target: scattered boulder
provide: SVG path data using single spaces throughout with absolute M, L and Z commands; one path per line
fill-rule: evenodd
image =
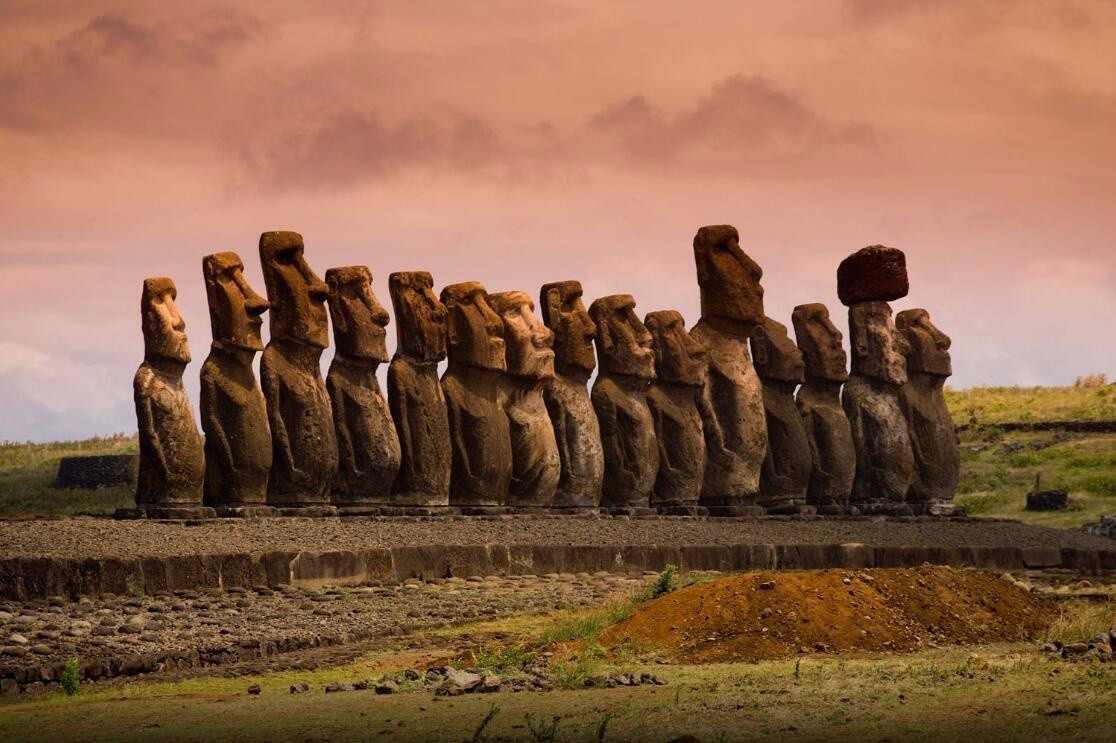
M 250 695 L 257 696 L 261 694 L 261 687 L 257 684 L 253 684 L 248 687 L 247 692 Z
M 1028 493 L 1026 497 L 1026 510 L 1031 511 L 1050 511 L 1063 510 L 1067 508 L 1069 503 L 1068 492 L 1060 490 L 1047 490 L 1043 491 L 1036 491 Z
M 383 679 L 374 686 L 375 693 L 379 695 L 392 694 L 396 693 L 399 689 L 398 685 L 394 680 L 388 679 Z
M 299 694 L 308 692 L 310 688 L 308 684 L 304 682 L 298 682 L 300 683 L 292 684 L 289 688 L 290 694 Z

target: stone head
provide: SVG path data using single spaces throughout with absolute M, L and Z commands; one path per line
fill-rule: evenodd
M 749 326 L 759 325 L 764 319 L 763 288 L 761 284 L 762 270 L 759 265 L 743 252 L 739 244 L 739 236 L 736 228 L 729 225 L 703 226 L 696 234 L 693 244 L 701 297 L 701 310 L 703 318 L 719 318 Z
M 909 372 L 922 372 L 941 377 L 948 377 L 952 375 L 951 356 L 949 352 L 951 340 L 932 323 L 927 311 L 923 309 L 910 309 L 898 313 L 895 319 L 897 328 L 907 341 L 906 364 Z
M 389 290 L 395 314 L 397 327 L 397 347 L 401 353 L 424 362 L 438 362 L 446 357 L 447 309 L 433 292 L 433 281 L 430 273 L 423 271 L 393 272 L 389 277 Z
M 847 355 L 842 345 L 843 335 L 831 321 L 827 307 L 820 303 L 797 305 L 792 314 L 792 323 L 795 330 L 797 345 L 803 355 L 807 377 L 836 382 L 844 382 L 848 380 Z
M 549 379 L 555 377 L 555 355 L 553 350 L 554 334 L 535 315 L 533 303 L 529 295 L 521 290 L 489 294 L 489 299 L 493 308 L 503 321 L 507 374 L 532 379 Z
M 260 239 L 259 248 L 267 295 L 270 306 L 270 327 L 272 339 L 283 339 L 321 349 L 328 347 L 329 331 L 325 302 L 328 296 L 327 287 L 308 265 L 304 257 L 304 244 L 301 234 L 287 231 L 264 232 Z
M 465 282 L 444 286 L 440 297 L 447 310 L 448 350 L 450 360 L 464 366 L 501 371 L 506 369 L 503 321 L 490 305 L 485 287 L 479 282 Z
M 595 300 L 590 307 L 589 313 L 597 328 L 596 343 L 602 370 L 609 373 L 647 379 L 655 379 L 655 356 L 652 346 L 652 338 L 647 329 L 635 313 L 635 299 L 630 295 L 611 295 Z
M 175 303 L 177 292 L 174 282 L 170 278 L 159 277 L 144 279 L 141 301 L 141 315 L 145 349 L 145 361 L 163 360 L 185 364 L 190 362 L 191 356 L 185 331 L 185 323 Z
M 650 312 L 645 316 L 644 324 L 652 336 L 657 379 L 666 382 L 698 387 L 703 386 L 707 365 L 707 356 L 704 346 L 686 331 L 684 320 L 679 312 L 672 310 Z
M 908 345 L 906 340 L 898 331 L 893 321 L 891 307 L 885 302 L 866 302 L 852 306 L 849 312 L 850 336 L 853 357 L 852 369 L 856 373 L 900 386 L 908 381 L 905 357 Z
M 268 302 L 250 287 L 243 273 L 244 265 L 238 254 L 231 252 L 222 252 L 206 256 L 203 260 L 203 273 L 206 289 L 214 346 L 250 351 L 263 351 L 263 343 L 261 335 L 262 315 L 269 307 Z
M 329 294 L 329 311 L 333 323 L 334 339 L 338 354 L 348 357 L 383 363 L 388 360 L 386 341 L 386 327 L 389 323 L 389 316 L 372 291 L 372 274 L 366 266 L 348 266 L 326 270 L 325 279 Z
M 559 373 L 591 373 L 596 365 L 593 343 L 597 329 L 583 302 L 583 291 L 580 282 L 571 280 L 544 284 L 540 292 L 540 309 L 544 322 L 554 333 L 555 365 Z
M 802 383 L 805 379 L 805 366 L 802 353 L 797 346 L 790 338 L 786 326 L 769 317 L 765 317 L 762 323 L 753 330 L 750 338 L 755 369 L 760 379 L 793 383 Z

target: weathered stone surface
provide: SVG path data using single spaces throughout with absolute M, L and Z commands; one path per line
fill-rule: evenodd
M 850 307 L 861 302 L 889 302 L 906 296 L 909 290 L 905 256 L 901 250 L 880 245 L 866 247 L 844 259 L 840 264 L 837 271 L 838 295 L 842 303 Z
M 595 508 L 599 506 L 604 469 L 604 458 L 599 425 L 586 384 L 596 365 L 593 343 L 597 330 L 583 303 L 583 289 L 578 281 L 563 281 L 545 284 L 540 291 L 540 309 L 545 323 L 555 334 L 554 344 L 556 375 L 544 388 L 544 397 L 554 430 L 561 464 L 559 480 L 552 505 L 557 508 Z
M 1063 510 L 1067 508 L 1069 503 L 1068 492 L 1061 490 L 1032 491 L 1026 495 L 1026 510 L 1033 511 L 1046 511 Z
M 261 337 L 262 315 L 269 307 L 268 302 L 254 292 L 243 275 L 243 263 L 237 253 L 225 252 L 205 256 L 203 267 L 213 339 L 210 352 L 201 370 L 201 421 L 205 435 L 206 464 L 205 503 L 218 509 L 266 506 L 268 480 L 273 461 L 273 450 L 265 400 L 252 366 L 256 354 L 264 349 Z
M 451 475 L 450 505 L 467 508 L 504 508 L 512 472 L 512 446 L 500 378 L 506 367 L 502 319 L 492 310 L 485 287 L 480 282 L 465 282 L 447 286 L 442 290 L 441 300 L 448 310 L 448 344 L 449 366 L 441 380 L 447 404 L 453 460 Z
M 659 466 L 659 455 L 651 413 L 646 399 L 649 382 L 655 375 L 651 335 L 635 313 L 635 300 L 629 295 L 613 295 L 597 299 L 588 310 L 597 329 L 596 346 L 601 368 L 592 388 L 591 400 L 600 425 L 605 467 L 601 506 L 609 508 L 649 508 L 650 498 Z
M 427 271 L 395 272 L 389 276 L 389 288 L 396 318 L 397 348 L 388 370 L 388 400 L 401 448 L 401 465 L 393 486 L 391 501 L 395 505 L 442 507 L 449 505 L 451 463 L 452 459 L 446 400 L 438 376 L 438 363 L 446 357 L 446 309 L 433 292 L 433 279 Z
M 319 359 L 328 344 L 327 287 L 305 261 L 302 236 L 294 232 L 266 232 L 261 235 L 259 249 L 269 303 L 271 337 L 261 359 L 261 381 L 267 404 L 273 442 L 273 465 L 268 486 L 269 505 L 289 507 L 320 506 L 328 503 L 338 464 L 338 449 L 329 396 L 320 372 Z
M 183 509 L 184 513 L 202 506 L 205 465 L 203 442 L 196 426 L 193 409 L 182 383 L 183 372 L 191 359 L 184 323 L 175 303 L 178 291 L 170 278 L 149 278 L 144 281 L 141 302 L 142 329 L 144 335 L 145 357 L 134 378 L 134 399 L 138 423 L 140 455 L 136 495 L 137 506 L 140 510 L 161 509 Z
M 812 458 L 809 441 L 803 420 L 795 405 L 794 394 L 796 387 L 806 379 L 803 355 L 789 337 L 786 326 L 769 317 L 753 330 L 751 342 L 755 367 L 762 384 L 768 442 L 767 450 L 760 481 L 759 503 L 769 513 L 799 513 L 805 504 L 812 466 Z
M 68 488 L 91 489 L 116 485 L 135 484 L 138 464 L 138 454 L 119 454 L 115 455 L 76 456 L 61 458 L 56 476 L 52 486 L 61 489 Z
M 856 472 L 851 500 L 859 509 L 870 510 L 903 504 L 914 477 L 914 457 L 906 421 L 899 402 L 900 389 L 907 381 L 905 357 L 906 341 L 895 327 L 890 306 L 884 302 L 866 302 L 850 307 L 849 320 L 853 356 L 852 373 L 843 395 L 843 406 L 850 422 L 857 459 Z
M 748 337 L 764 316 L 763 304 L 762 269 L 740 249 L 738 232 L 731 225 L 701 227 L 694 239 L 694 251 L 701 296 L 701 319 L 690 332 L 708 351 L 708 364 L 701 407 L 707 459 L 701 502 L 714 515 L 762 515 L 762 509 L 756 502 L 762 465 L 767 450 L 767 436 L 761 384 L 753 366 L 748 347 Z
M 796 306 L 792 316 L 798 348 L 802 351 L 805 365 L 805 382 L 798 390 L 796 402 L 804 423 L 811 451 L 812 466 L 806 501 L 824 515 L 835 515 L 847 510 L 856 468 L 856 457 L 850 424 L 841 402 L 841 388 L 848 379 L 847 357 L 842 345 L 842 333 L 832 324 L 826 305 L 814 303 Z
M 400 465 L 400 445 L 396 430 L 376 376 L 379 365 L 388 361 L 385 330 L 390 318 L 372 291 L 372 275 L 365 265 L 328 269 L 325 278 L 329 293 L 329 307 L 337 350 L 326 378 L 326 386 L 330 396 L 339 452 L 339 469 L 333 492 L 333 502 L 339 507 L 352 509 L 370 505 L 388 503 L 392 485 Z
M 906 363 L 909 382 L 901 388 L 900 401 L 907 422 L 914 455 L 915 475 L 906 500 L 919 510 L 928 510 L 952 503 L 960 476 L 960 457 L 958 437 L 944 398 L 944 386 L 952 371 L 949 337 L 936 328 L 925 309 L 913 309 L 900 312 L 896 317 L 896 326 L 907 342 Z
M 561 466 L 555 436 L 543 395 L 543 387 L 555 377 L 553 343 L 554 335 L 535 315 L 533 302 L 525 292 L 509 291 L 490 295 L 492 306 L 503 321 L 503 336 L 505 345 L 506 373 L 500 378 L 508 420 L 512 451 L 512 472 L 506 506 L 520 508 L 547 508 L 552 504 L 560 473 Z
M 703 484 L 706 458 L 704 435 L 699 407 L 706 373 L 706 353 L 704 348 L 687 333 L 682 315 L 676 311 L 669 310 L 648 313 L 644 322 L 653 339 L 656 376 L 647 393 L 647 400 L 653 419 L 659 455 L 659 467 L 651 500 L 652 505 L 665 513 L 682 512 L 697 505 Z

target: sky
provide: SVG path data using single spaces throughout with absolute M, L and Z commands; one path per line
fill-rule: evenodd
M 580 279 L 588 300 L 614 292 L 634 294 L 638 312 L 677 308 L 690 325 L 699 318 L 691 239 L 702 224 L 735 224 L 745 251 L 763 267 L 767 314 L 787 325 L 794 305 L 822 300 L 842 327 L 846 316 L 836 297 L 835 266 L 847 255 L 871 243 L 899 247 L 907 254 L 911 291 L 895 308 L 923 307 L 953 340 L 954 386 L 1072 384 L 1077 375 L 1116 371 L 1116 8 L 1115 0 L 813 0 L 809 3 L 581 1 L 167 3 L 0 1 L 0 440 L 54 440 L 136 430 L 130 383 L 143 354 L 138 303 L 143 277 L 168 275 L 176 281 L 194 357 L 185 378 L 196 405 L 197 374 L 211 340 L 200 261 L 209 252 L 237 251 L 252 285 L 263 293 L 257 246 L 260 232 L 285 228 L 303 233 L 310 266 L 368 265 L 380 298 L 388 307 L 387 275 L 395 270 L 430 270 L 437 285 L 480 279 L 490 291 L 521 289 L 533 295 L 549 280 Z

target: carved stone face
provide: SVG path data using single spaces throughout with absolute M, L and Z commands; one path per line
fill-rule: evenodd
M 329 309 L 333 324 L 335 344 L 340 355 L 376 362 L 386 362 L 388 358 L 386 343 L 386 327 L 389 323 L 388 313 L 378 301 L 372 290 L 372 276 L 368 268 L 363 265 L 328 269 L 325 276 L 329 294 Z
M 563 281 L 545 284 L 540 291 L 540 306 L 545 324 L 555 335 L 554 347 L 556 368 L 560 373 L 579 372 L 591 373 L 596 365 L 593 343 L 597 329 L 582 300 L 583 290 L 579 281 Z
M 185 331 L 185 323 L 177 308 L 175 301 L 177 294 L 176 286 L 170 278 L 145 278 L 141 299 L 141 314 L 145 348 L 145 359 L 149 361 L 160 359 L 185 364 L 190 362 L 191 356 Z
M 263 343 L 261 335 L 262 315 L 270 305 L 251 288 L 243 274 L 243 263 L 235 252 L 223 252 L 206 256 L 202 262 L 214 344 L 224 347 L 252 351 L 263 351 Z
M 730 225 L 701 227 L 694 239 L 694 252 L 701 297 L 701 311 L 703 317 L 714 317 L 751 325 L 759 325 L 764 319 L 763 289 L 761 283 L 762 269 L 740 249 L 738 231 Z
M 753 362 L 758 375 L 761 379 L 799 384 L 805 380 L 805 366 L 802 353 L 788 335 L 787 327 L 767 316 L 761 325 L 756 327 L 751 336 L 751 343 L 753 355 Z
M 441 291 L 441 300 L 448 312 L 448 347 L 450 360 L 465 366 L 502 371 L 506 369 L 502 318 L 491 308 L 486 290 L 480 282 L 464 282 L 447 286 Z
M 907 370 L 913 372 L 922 372 L 941 377 L 948 377 L 952 375 L 951 356 L 949 350 L 952 341 L 931 322 L 928 312 L 923 309 L 911 309 L 900 312 L 896 317 L 897 328 L 907 341 L 909 348 L 906 354 Z
M 635 299 L 630 295 L 612 295 L 595 300 L 588 311 L 597 328 L 596 343 L 602 369 L 609 373 L 647 379 L 655 379 L 655 359 L 651 335 L 635 313 Z
M 884 302 L 867 302 L 852 306 L 849 313 L 850 330 L 853 353 L 853 372 L 875 378 L 892 384 L 901 385 L 907 383 L 906 355 L 908 344 L 895 327 L 890 306 Z
M 549 379 L 555 377 L 553 344 L 555 335 L 535 316 L 533 302 L 525 292 L 511 291 L 488 295 L 493 308 L 502 318 L 507 374 L 533 379 Z
M 683 317 L 679 312 L 670 310 L 647 313 L 644 322 L 652 337 L 657 379 L 666 382 L 698 387 L 702 386 L 707 366 L 706 351 L 702 344 L 691 336 L 686 330 Z
M 429 362 L 440 361 L 446 357 L 447 319 L 447 309 L 432 291 L 433 283 L 431 274 L 423 271 L 393 272 L 389 277 L 389 290 L 396 318 L 397 328 L 397 344 L 400 352 L 417 360 Z
M 259 250 L 268 299 L 271 307 L 270 326 L 272 339 L 283 339 L 322 349 L 328 347 L 329 333 L 325 302 L 328 296 L 327 287 L 308 265 L 304 257 L 304 248 L 302 236 L 294 232 L 266 232 L 261 235 Z
M 800 305 L 793 310 L 792 322 L 795 329 L 797 344 L 803 355 L 807 377 L 838 382 L 848 381 L 847 356 L 842 344 L 843 335 L 831 321 L 828 310 L 824 304 L 815 303 Z

